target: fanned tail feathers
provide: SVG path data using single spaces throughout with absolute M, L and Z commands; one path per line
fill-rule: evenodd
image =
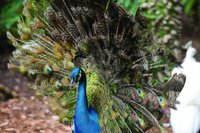
M 155 64 L 154 57 L 157 51 L 152 49 L 154 46 L 151 35 L 146 32 L 144 24 L 141 25 L 138 20 L 142 20 L 128 14 L 117 4 L 107 0 L 58 0 L 54 1 L 40 0 L 24 0 L 24 17 L 20 19 L 17 27 L 19 36 L 15 38 L 10 32 L 7 33 L 8 37 L 12 42 L 16 49 L 13 53 L 13 57 L 10 61 L 9 68 L 19 69 L 23 73 L 27 74 L 34 79 L 33 88 L 37 91 L 45 95 L 49 96 L 50 103 L 52 110 L 58 114 L 63 122 L 68 123 L 73 122 L 74 111 L 77 93 L 76 87 L 70 89 L 69 82 L 69 74 L 73 67 L 80 66 L 85 72 L 87 76 L 87 86 L 88 104 L 94 108 L 98 113 L 102 131 L 109 132 L 142 132 L 142 130 L 148 129 L 150 124 L 160 126 L 158 122 L 159 116 L 154 116 L 153 111 L 158 110 L 159 114 L 162 113 L 159 103 L 157 91 L 151 89 L 150 80 L 154 74 L 150 73 L 152 68 L 151 63 Z M 161 87 L 157 90 L 162 91 Z M 157 105 L 153 107 L 150 105 Z M 173 86 L 170 88 L 173 90 Z

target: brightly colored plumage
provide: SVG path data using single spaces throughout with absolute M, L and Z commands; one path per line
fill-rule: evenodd
M 87 86 L 86 93 L 88 102 L 88 106 L 93 108 L 97 112 L 102 132 L 110 133 L 111 132 L 141 132 L 154 125 L 161 127 L 158 121 L 171 105 L 170 100 L 168 103 L 168 90 L 181 90 L 184 82 L 180 85 L 173 81 L 178 75 L 173 76 L 168 84 L 155 86 L 152 79 L 156 78 L 157 63 L 159 65 L 156 55 L 157 49 L 154 44 L 150 33 L 145 32 L 146 28 L 141 16 L 130 16 L 118 5 L 109 0 L 55 0 L 24 0 L 24 17 L 19 20 L 18 27 L 19 38 L 15 38 L 9 31 L 8 36 L 17 50 L 13 52 L 13 57 L 10 61 L 9 68 L 14 68 L 18 69 L 23 73 L 27 74 L 34 79 L 33 89 L 39 94 L 41 93 L 48 96 L 52 110 L 59 115 L 62 121 L 68 124 L 73 123 L 76 103 L 79 103 L 76 99 L 78 94 L 76 85 L 70 89 L 70 73 L 74 67 L 79 67 L 85 72 L 87 79 Z M 183 77 L 177 80 L 185 81 Z
M 74 128 L 75 133 L 99 133 L 101 132 L 100 127 L 98 116 L 97 112 L 91 107 L 88 107 L 88 102 L 86 92 L 86 76 L 84 72 L 81 68 L 74 68 L 71 73 L 70 77 L 72 81 L 71 84 L 73 84 L 77 79 L 75 78 L 79 78 L 78 94 L 77 99 L 75 113 L 74 120 L 75 130 Z

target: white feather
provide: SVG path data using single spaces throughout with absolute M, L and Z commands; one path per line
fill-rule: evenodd
M 178 73 L 182 73 L 186 75 L 186 82 L 184 87 L 177 99 L 177 100 L 181 103 L 176 105 L 177 110 L 171 109 L 171 113 L 170 120 L 172 127 L 174 133 L 196 133 L 199 131 L 200 127 L 200 78 L 198 78 L 200 74 L 200 62 L 197 62 L 194 56 L 197 52 L 195 48 L 192 47 L 192 45 L 188 45 L 188 50 L 187 48 L 186 56 L 182 64 L 181 65 L 182 68 L 179 67 L 174 69 L 171 74 Z

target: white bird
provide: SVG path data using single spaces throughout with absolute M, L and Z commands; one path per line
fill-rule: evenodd
M 197 133 L 200 129 L 200 78 L 198 78 L 200 74 L 200 62 L 197 62 L 194 56 L 197 52 L 195 48 L 193 47 L 192 46 L 190 41 L 188 44 L 189 45 L 187 49 L 186 56 L 183 62 L 180 67 L 176 68 L 172 71 L 172 74 L 177 73 L 177 74 L 182 73 L 186 75 L 186 80 L 185 85 L 177 98 L 178 104 L 176 104 L 176 110 L 172 109 L 170 110 L 171 114 L 170 119 L 171 126 L 174 133 Z

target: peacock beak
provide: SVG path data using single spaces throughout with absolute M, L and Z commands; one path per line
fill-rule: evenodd
M 75 82 L 75 78 L 72 78 L 70 82 L 70 89 L 71 89 Z

